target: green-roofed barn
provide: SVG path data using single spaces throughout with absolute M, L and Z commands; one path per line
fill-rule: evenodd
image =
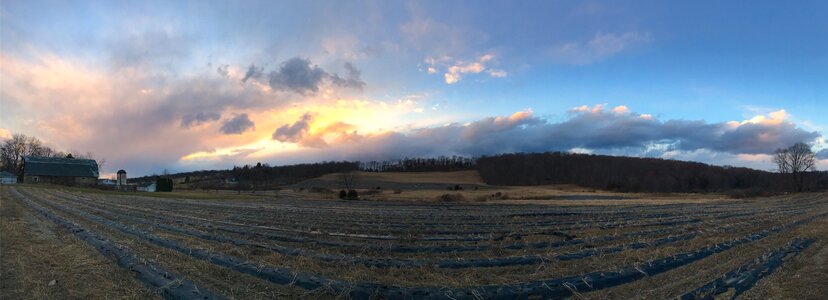
M 87 159 L 61 158 L 31 157 L 24 157 L 24 183 L 31 184 L 46 183 L 68 185 L 96 185 L 99 174 L 98 165 L 95 160 Z

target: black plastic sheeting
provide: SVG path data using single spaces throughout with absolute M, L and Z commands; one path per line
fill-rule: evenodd
M 726 273 L 721 277 L 679 297 L 681 300 L 704 299 L 714 299 L 718 295 L 727 292 L 732 289 L 734 292 L 730 299 L 735 299 L 740 295 L 751 288 L 762 278 L 771 274 L 784 263 L 786 258 L 798 255 L 802 251 L 813 243 L 815 239 L 802 239 L 798 238 L 791 241 L 785 246 L 755 258 L 752 262 L 746 264 Z
M 427 267 L 459 269 L 464 268 L 498 267 L 540 264 L 550 259 L 537 255 L 530 255 L 494 258 L 479 258 L 443 260 L 371 258 L 358 257 L 347 255 L 335 255 L 320 253 L 316 251 L 292 248 L 276 245 L 267 245 L 252 241 L 221 236 L 194 230 L 187 229 L 158 222 L 154 222 L 138 217 L 114 213 L 93 205 L 77 202 L 73 203 L 97 211 L 114 219 L 126 219 L 134 222 L 157 227 L 166 230 L 205 240 L 227 243 L 239 246 L 251 246 L 266 249 L 280 254 L 307 257 L 323 261 L 350 264 L 356 264 L 380 268 L 406 268 Z M 626 249 L 639 249 L 649 247 L 655 247 L 676 242 L 689 240 L 695 237 L 694 233 L 661 238 L 648 242 L 637 242 L 626 245 L 619 245 L 588 249 L 576 252 L 557 255 L 550 258 L 561 260 L 575 260 L 590 257 L 594 255 L 620 252 Z
M 694 220 L 686 221 L 693 216 L 702 216 L 709 217 L 721 214 L 725 217 L 734 213 L 724 212 L 702 212 L 687 214 L 672 214 L 664 213 L 635 215 L 633 220 L 623 217 L 613 216 L 614 220 L 589 220 L 571 221 L 549 220 L 534 220 L 517 223 L 508 222 L 495 224 L 489 223 L 433 223 L 428 227 L 415 230 L 418 235 L 433 235 L 431 236 L 418 236 L 419 240 L 429 239 L 434 241 L 447 240 L 454 240 L 451 235 L 477 235 L 473 241 L 479 240 L 480 236 L 496 239 L 502 239 L 514 236 L 522 236 L 536 234 L 548 234 L 549 230 L 563 231 L 583 228 L 587 227 L 610 228 L 636 226 L 644 226 L 675 225 L 680 223 L 671 223 L 667 220 L 656 220 L 656 222 L 644 222 L 649 219 L 680 218 L 680 222 L 689 223 L 698 222 Z M 394 227 L 407 229 L 418 228 L 419 224 L 395 224 L 389 223 L 378 225 L 384 230 L 384 234 L 355 234 L 347 232 L 326 232 L 327 234 L 369 239 L 390 240 L 402 238 L 408 239 L 409 231 L 394 231 Z M 341 230 L 345 227 L 360 226 L 367 224 L 377 224 L 373 222 L 348 220 L 341 224 L 314 224 L 312 228 L 317 231 L 330 230 Z M 280 224 L 277 229 L 292 232 L 305 232 L 306 230 L 296 229 L 296 220 Z M 240 214 L 229 217 L 225 217 L 225 221 L 244 222 L 250 221 L 251 215 Z M 540 228 L 540 231 L 516 232 L 510 229 L 501 229 L 506 225 L 524 228 Z M 96 202 L 85 197 L 67 193 L 78 200 Z M 162 207 L 158 207 L 153 209 L 169 212 L 175 211 Z M 278 220 L 290 220 L 291 216 L 280 216 Z M 443 227 L 451 228 L 461 226 L 467 229 L 439 229 Z M 55 196 L 66 198 L 55 193 L 48 193 Z M 393 233 L 400 234 L 400 238 L 391 234 Z M 269 219 L 268 223 L 276 220 Z M 261 220 L 254 219 L 254 223 Z M 291 227 L 295 229 L 285 229 Z M 255 223 L 261 225 L 265 224 Z
M 356 243 L 297 236 L 296 234 L 309 233 L 305 231 L 288 230 L 294 234 L 284 234 L 273 232 L 272 230 L 279 231 L 283 228 L 266 227 L 211 220 L 187 216 L 169 216 L 153 215 L 155 218 L 182 224 L 245 235 L 251 235 L 282 242 L 313 243 L 328 247 L 353 248 L 360 250 L 368 250 L 407 253 L 443 253 L 477 251 L 489 250 L 492 245 L 439 245 L 423 246 L 394 244 L 388 236 L 375 236 L 381 239 L 387 239 L 383 242 L 367 243 Z M 498 245 L 497 248 L 510 249 L 541 249 L 592 242 L 592 239 L 585 241 L 564 233 L 559 230 L 570 230 L 589 226 L 588 223 L 603 229 L 618 227 L 619 223 L 609 222 L 581 221 L 581 226 L 572 226 L 564 228 L 557 228 L 551 232 L 534 232 L 540 234 L 546 234 L 563 236 L 566 240 L 557 242 L 518 243 L 509 245 Z M 676 221 L 638 222 L 629 223 L 625 222 L 625 226 L 673 226 L 681 224 L 689 225 L 702 221 L 698 219 L 688 219 Z M 100 203 L 89 198 L 67 193 L 68 196 L 54 193 L 46 193 L 52 196 L 79 201 L 93 205 L 101 205 Z M 710 212 L 702 214 L 689 214 L 684 217 L 707 215 L 719 218 L 725 218 L 734 216 L 751 215 L 756 213 Z M 118 210 L 127 215 L 145 215 L 146 213 L 123 208 L 119 209 L 107 206 L 108 210 Z M 357 234 L 345 235 L 328 234 L 334 237 L 364 238 L 368 235 Z M 450 237 L 443 236 L 431 241 L 452 241 Z M 489 238 L 496 240 L 505 239 L 505 235 L 495 236 L 489 235 Z M 481 236 L 471 237 L 470 241 L 476 242 L 481 240 Z M 661 215 L 651 214 L 646 218 L 657 218 Z M 251 229 L 267 230 L 267 233 L 258 232 Z M 783 212 L 793 212 L 786 210 L 777 210 L 776 213 Z M 211 225 L 216 222 L 221 225 Z M 165 208 L 156 208 L 161 210 Z
M 363 250 L 385 251 L 407 253 L 431 253 L 481 251 L 491 249 L 493 245 L 474 245 L 470 246 L 458 245 L 446 245 L 424 246 L 368 244 L 362 243 L 353 243 L 338 241 L 312 239 L 295 236 L 285 236 L 280 234 L 264 233 L 252 231 L 245 227 L 225 224 L 216 227 L 205 220 L 195 221 L 188 221 L 186 217 L 178 218 L 156 215 L 149 216 L 157 221 L 153 225 L 162 226 L 160 222 L 168 222 L 204 228 L 212 230 L 224 231 L 242 235 L 249 235 L 272 240 L 287 242 L 316 243 L 321 245 L 334 247 L 355 248 Z M 667 234 L 675 231 L 680 228 L 667 228 L 661 229 L 632 232 L 623 234 L 585 239 L 568 239 L 561 241 L 547 241 L 518 244 L 500 245 L 496 247 L 509 250 L 528 249 L 538 249 L 553 248 L 572 245 L 610 241 L 615 239 L 633 237 L 642 237 L 652 235 Z M 74 203 L 100 210 L 119 212 L 119 216 L 145 220 L 140 222 L 146 222 L 145 213 L 131 211 L 105 206 L 96 202 L 80 199 L 73 199 L 58 195 L 51 195 L 59 198 L 70 200 Z M 654 224 L 676 225 L 674 221 L 667 221 Z M 687 222 L 692 224 L 699 221 L 694 219 Z M 294 249 L 283 247 L 290 250 L 289 253 L 295 253 Z
M 581 292 L 593 291 L 616 286 L 668 271 L 728 250 L 734 247 L 762 239 L 773 233 L 780 232 L 801 225 L 828 214 L 824 213 L 780 226 L 776 226 L 734 240 L 705 247 L 697 250 L 647 262 L 615 271 L 602 271 L 555 279 L 528 282 L 511 285 L 487 285 L 452 289 L 440 287 L 402 287 L 373 283 L 352 283 L 337 279 L 326 278 L 293 271 L 289 269 L 264 266 L 234 256 L 188 247 L 178 242 L 164 239 L 136 228 L 113 222 L 91 214 L 52 203 L 57 208 L 63 208 L 85 218 L 142 238 L 154 244 L 181 252 L 195 258 L 200 259 L 269 281 L 277 284 L 290 285 L 309 290 L 321 289 L 329 289 L 340 295 L 358 299 L 437 299 L 456 298 L 469 299 L 476 298 L 499 299 L 562 298 L 572 296 L 574 291 Z
M 198 288 L 196 284 L 189 280 L 166 270 L 159 266 L 147 263 L 138 257 L 125 247 L 116 244 L 95 233 L 87 230 L 81 226 L 59 216 L 55 214 L 50 210 L 31 201 L 14 189 L 12 189 L 23 203 L 50 220 L 67 229 L 82 240 L 96 248 L 103 256 L 115 260 L 119 266 L 129 271 L 141 282 L 166 299 L 223 299 L 223 297 L 203 288 Z

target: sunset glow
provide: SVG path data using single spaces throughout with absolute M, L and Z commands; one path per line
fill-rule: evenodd
M 469 3 L 262 3 L 263 7 L 205 2 L 102 3 L 82 5 L 33 1 L 5 1 L 2 5 L 2 42 L 0 56 L 0 139 L 19 133 L 35 136 L 57 149 L 88 151 L 108 159 L 105 174 L 124 167 L 143 175 L 167 168 L 178 171 L 269 162 L 273 165 L 326 160 L 396 159 L 408 156 L 453 155 L 471 156 L 524 151 L 568 151 L 671 158 L 770 169 L 769 152 L 793 142 L 804 141 L 820 153 L 819 168 L 828 168 L 825 96 L 828 92 L 828 42 L 824 6 L 779 11 L 769 3 L 756 4 L 753 10 L 774 14 L 779 21 L 771 25 L 733 9 L 733 15 L 708 16 L 703 5 L 631 5 L 599 0 L 558 5 L 539 3 L 516 9 L 509 2 L 493 3 L 477 10 L 464 9 Z M 702 14 L 711 26 L 695 26 L 686 22 Z M 302 18 L 276 17 L 271 12 L 301 12 Z M 519 10 L 502 18 L 493 18 L 504 6 Z M 747 35 L 771 30 L 785 34 Z

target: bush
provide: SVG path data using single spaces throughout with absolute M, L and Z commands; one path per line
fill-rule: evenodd
M 395 194 L 400 194 L 402 193 L 402 189 L 394 189 L 393 192 Z
M 347 199 L 352 200 L 358 200 L 359 198 L 358 192 L 357 191 L 352 189 L 353 190 L 349 190 L 347 194 Z
M 456 202 L 463 201 L 466 199 L 465 198 L 462 194 L 458 193 L 446 193 L 448 194 L 443 194 L 438 197 L 437 200 L 443 202 Z
M 347 197 L 347 192 L 344 190 L 340 190 L 339 193 L 339 199 L 346 199 Z
M 171 178 L 162 177 L 158 177 L 157 179 L 156 177 L 156 191 L 159 192 L 172 192 L 173 188 L 173 182 Z

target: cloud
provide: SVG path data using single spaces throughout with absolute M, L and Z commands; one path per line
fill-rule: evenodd
M 219 65 L 216 70 L 219 75 L 227 77 L 229 73 L 229 64 L 222 64 L 224 65 Z
M 337 121 L 326 124 L 320 124 L 311 113 L 306 113 L 298 120 L 292 124 L 286 124 L 278 128 L 272 135 L 272 139 L 285 143 L 294 143 L 304 147 L 315 148 L 324 148 L 333 145 L 361 140 L 363 136 L 359 135 L 356 130 L 356 126 L 341 121 Z M 310 129 L 315 126 L 315 129 Z
M 489 75 L 494 78 L 502 78 L 507 76 L 508 74 L 506 71 L 497 69 L 492 69 L 488 70 L 488 72 Z
M 560 63 L 580 65 L 597 62 L 616 54 L 650 42 L 653 39 L 649 33 L 629 32 L 621 34 L 608 33 L 606 34 L 598 32 L 591 40 L 583 42 L 570 42 L 554 46 L 551 52 L 552 58 L 556 61 Z
M 201 112 L 194 114 L 188 114 L 183 116 L 181 120 L 181 126 L 184 128 L 188 128 L 195 125 L 199 125 L 205 123 L 218 120 L 221 116 L 221 114 L 213 112 Z
M 360 79 L 361 73 L 352 63 L 346 62 L 343 67 L 347 70 L 347 77 L 343 78 L 336 74 L 329 75 L 333 84 L 344 87 L 348 87 L 360 90 L 365 86 L 365 83 Z
M 765 158 L 777 148 L 786 147 L 798 141 L 810 142 L 820 137 L 819 133 L 806 131 L 785 119 L 786 114 L 781 111 L 742 122 L 709 123 L 702 121 L 672 120 L 661 121 L 649 115 L 633 113 L 625 105 L 606 109 L 602 104 L 592 107 L 584 106 L 573 108 L 568 119 L 555 124 L 537 117 L 530 111 L 518 112 L 509 116 L 484 118 L 470 123 L 451 123 L 443 126 L 414 129 L 407 132 L 397 132 L 391 131 L 361 135 L 351 132 L 337 143 L 316 144 L 316 153 L 327 159 L 395 159 L 407 156 L 466 155 L 474 156 L 511 152 L 567 151 L 571 149 L 579 149 L 616 154 L 655 156 L 677 151 L 682 152 L 705 151 L 715 153 L 723 153 L 747 162 Z M 313 119 L 306 114 L 300 121 L 292 125 L 285 125 L 274 133 L 274 139 L 308 145 L 307 138 L 318 139 L 318 134 L 310 134 L 308 129 L 313 126 Z
M 0 141 L 7 139 L 9 139 L 12 137 L 12 133 L 9 131 L 3 128 L 0 128 Z
M 276 130 L 272 135 L 272 139 L 282 142 L 286 142 L 299 143 L 307 134 L 310 128 L 310 125 L 313 120 L 313 116 L 309 113 L 305 113 L 299 120 L 292 124 L 286 124 L 276 129 Z
M 446 64 L 448 62 L 452 60 L 450 57 L 441 57 L 439 60 L 428 56 L 425 60 L 425 62 L 430 65 L 427 69 L 427 74 L 436 74 L 438 71 L 435 65 L 441 64 L 445 64 L 446 72 L 443 74 L 444 80 L 447 84 L 454 84 L 460 81 L 464 74 L 477 74 L 485 72 L 485 73 L 494 78 L 502 78 L 508 75 L 506 71 L 498 69 L 488 69 L 486 64 L 495 58 L 494 54 L 489 53 L 481 56 L 475 60 L 470 62 L 460 61 L 456 61 Z
M 291 91 L 300 94 L 314 94 L 319 91 L 321 84 L 326 81 L 333 85 L 349 88 L 362 89 L 365 84 L 360 78 L 360 71 L 350 63 L 345 63 L 344 66 L 349 74 L 344 78 L 335 73 L 332 74 L 327 72 L 316 65 L 312 65 L 310 60 L 296 57 L 288 60 L 280 65 L 279 70 L 273 71 L 269 74 L 269 84 L 274 90 Z M 245 76 L 244 80 L 249 77 Z
M 246 113 L 236 115 L 232 118 L 225 120 L 220 129 L 223 134 L 241 134 L 248 130 L 255 128 L 255 124 L 249 118 L 247 113 Z
M 257 79 L 261 77 L 263 72 L 263 67 L 257 67 L 253 64 L 251 64 L 244 76 L 241 80 L 243 83 L 252 78 L 253 79 Z
M 310 60 L 299 58 L 293 58 L 282 63 L 278 71 L 274 71 L 270 73 L 269 82 L 271 87 L 275 90 L 289 90 L 301 94 L 314 93 L 319 90 L 319 85 L 325 77 L 327 73 L 316 65 L 311 65 Z
M 180 158 L 185 155 L 231 144 L 247 144 L 258 138 L 253 135 L 229 135 L 215 134 L 221 127 L 219 121 L 226 111 L 255 111 L 278 110 L 289 103 L 287 96 L 271 92 L 256 85 L 240 85 L 237 81 L 215 75 L 215 67 L 201 73 L 171 76 L 157 76 L 154 70 L 132 67 L 130 71 L 114 72 L 107 66 L 97 66 L 81 60 L 66 59 L 46 52 L 34 51 L 29 58 L 23 59 L 0 54 L 0 78 L 0 90 L 3 94 L 0 100 L 4 113 L 0 125 L 11 131 L 35 136 L 59 149 L 73 149 L 92 152 L 108 160 L 108 168 L 123 168 L 134 174 L 149 174 L 160 171 L 159 166 L 175 169 L 181 167 Z M 75 99 L 67 102 L 61 99 Z
M 828 160 L 828 149 L 824 149 L 822 150 L 817 152 L 816 154 L 816 158 L 822 160 Z
M 117 35 L 109 40 L 110 56 L 110 62 L 114 70 L 118 72 L 142 70 L 142 72 L 154 74 L 174 74 L 178 72 L 177 68 L 189 59 L 193 51 L 192 46 L 193 42 L 192 38 L 174 30 L 148 30 Z

